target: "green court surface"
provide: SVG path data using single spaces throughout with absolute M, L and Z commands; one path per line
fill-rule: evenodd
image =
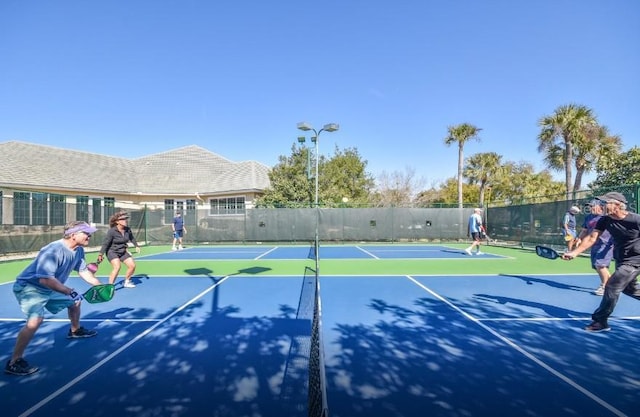
M 540 259 L 533 250 L 494 246 L 482 246 L 483 253 L 501 256 L 501 258 L 470 257 L 461 259 L 435 259 L 431 258 L 415 259 L 322 259 L 322 245 L 320 251 L 320 275 L 403 275 L 496 274 L 576 274 L 593 272 L 588 258 L 584 256 L 571 261 Z M 206 260 L 177 259 L 170 261 L 145 260 L 145 256 L 170 252 L 171 246 L 143 247 L 140 254 L 133 254 L 137 259 L 136 276 L 141 274 L 158 277 L 165 276 L 188 275 L 188 270 L 195 268 L 207 268 L 216 276 L 234 275 L 252 268 L 260 268 L 258 275 L 300 275 L 306 266 L 313 266 L 313 260 L 309 259 L 293 260 L 289 259 L 279 260 L 225 260 L 216 259 Z M 0 262 L 0 282 L 13 281 L 15 277 L 32 259 Z M 108 266 L 103 265 L 97 276 L 108 275 Z M 448 247 L 462 249 L 466 248 L 468 244 L 447 244 Z M 95 253 L 88 252 L 86 261 L 94 261 Z M 260 247 L 256 245 L 245 245 L 253 248 Z

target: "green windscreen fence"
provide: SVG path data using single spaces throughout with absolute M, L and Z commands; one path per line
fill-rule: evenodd
M 240 213 L 230 214 L 212 213 L 205 205 L 185 209 L 183 215 L 187 231 L 184 237 L 185 245 L 225 243 L 254 243 L 258 242 L 307 243 L 315 241 L 317 227 L 319 241 L 327 243 L 358 242 L 447 242 L 468 240 L 467 225 L 474 208 L 402 208 L 398 207 L 378 208 L 291 208 L 247 209 Z M 589 193 L 581 192 L 580 198 L 570 201 L 542 201 L 539 197 L 535 202 L 504 205 L 490 205 L 483 214 L 490 237 L 500 243 L 525 245 L 534 244 L 563 245 L 561 230 L 562 217 L 571 205 L 576 205 L 584 210 L 576 216 L 580 226 L 588 210 L 585 206 L 593 196 L 610 191 L 620 191 L 628 198 L 630 211 L 637 211 L 638 185 L 632 185 Z M 65 223 L 72 220 L 84 220 L 94 224 L 99 230 L 92 238 L 92 247 L 99 246 L 108 228 L 107 220 L 110 214 L 122 208 L 117 206 L 103 207 L 92 214 L 81 210 L 81 206 L 56 200 L 43 206 L 41 215 L 32 216 L 33 209 L 21 209 L 14 204 L 16 200 L 2 197 L 2 219 L 0 241 L 0 256 L 38 251 L 45 244 L 61 237 Z M 173 210 L 125 207 L 131 215 L 129 224 L 138 240 L 149 245 L 171 245 L 173 238 L 171 226 L 174 214 Z
M 589 213 L 588 203 L 595 197 L 610 191 L 617 191 L 623 193 L 627 199 L 629 211 L 637 212 L 638 198 L 638 188 L 636 184 L 612 189 L 601 189 L 578 199 L 569 201 L 558 201 L 490 207 L 486 211 L 486 223 L 489 236 L 498 243 L 515 244 L 526 246 L 534 246 L 538 244 L 561 247 L 565 246 L 562 234 L 562 222 L 564 215 L 571 206 L 578 206 L 582 211 L 576 215 L 578 230 L 580 230 L 585 218 Z

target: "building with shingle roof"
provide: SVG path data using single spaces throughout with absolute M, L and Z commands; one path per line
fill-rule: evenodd
M 231 200 L 234 208 L 251 208 L 256 197 L 260 196 L 269 185 L 269 167 L 256 161 L 233 162 L 199 146 L 192 145 L 134 159 L 130 159 L 16 141 L 0 142 L 0 191 L 3 203 L 6 199 L 13 199 L 13 210 L 9 210 L 9 204 L 3 204 L 2 224 L 24 224 L 21 215 L 16 213 L 18 199 L 48 196 L 47 200 L 63 201 L 67 204 L 88 201 L 91 206 L 97 204 L 127 208 L 149 207 L 168 210 L 193 208 L 197 205 L 211 206 L 213 212 Z M 106 219 L 102 216 L 100 223 L 104 223 Z

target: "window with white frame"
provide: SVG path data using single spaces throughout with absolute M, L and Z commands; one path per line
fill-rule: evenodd
M 210 215 L 219 215 L 240 214 L 244 214 L 246 209 L 244 196 L 235 196 L 237 197 L 217 198 L 213 198 L 209 199 L 210 207 Z

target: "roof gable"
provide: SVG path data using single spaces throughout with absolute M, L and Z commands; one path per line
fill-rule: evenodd
M 250 190 L 263 190 L 269 186 L 268 166 L 254 161 L 233 162 L 203 148 L 195 145 L 188 146 L 135 159 L 120 158 L 85 152 L 64 149 L 15 141 L 0 143 L 0 185 L 8 186 L 69 188 L 75 190 L 91 190 L 107 192 L 157 194 L 178 194 L 211 193 Z

